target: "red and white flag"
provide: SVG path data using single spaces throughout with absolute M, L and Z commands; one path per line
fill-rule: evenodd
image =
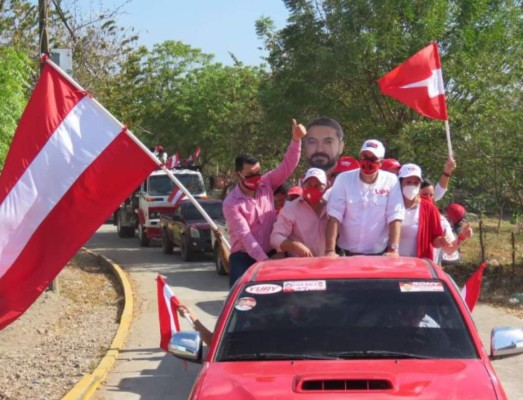
M 430 118 L 444 120 L 448 120 L 447 110 L 440 58 L 437 43 L 432 43 L 420 51 L 388 73 L 378 80 L 378 84 L 383 94 L 390 96 L 412 108 L 419 113 Z
M 160 346 L 164 351 L 168 352 L 168 345 L 173 334 L 180 331 L 179 320 L 178 321 L 177 309 L 180 305 L 179 301 L 165 281 L 164 278 L 158 275 L 157 280 L 158 310 L 159 314 L 160 330 L 161 337 Z
M 480 294 L 483 274 L 484 270 L 487 266 L 487 262 L 483 262 L 467 281 L 461 291 L 461 296 L 465 301 L 471 313 L 472 312 L 479 298 Z
M 86 241 L 118 206 L 157 166 L 152 154 L 97 102 L 53 64 L 46 60 L 41 75 L 15 132 L 0 179 L 0 330 L 14 321 L 30 306 Z
M 176 207 L 178 206 L 180 201 L 185 197 L 185 194 L 180 190 L 178 186 L 174 186 L 172 191 L 169 195 L 166 201 L 172 204 Z
M 167 161 L 166 166 L 167 168 L 172 169 L 178 166 L 180 163 L 179 153 L 177 152 L 171 156 Z
M 192 161 L 196 162 L 196 161 L 200 155 L 201 151 L 201 147 L 198 145 L 194 153 L 193 152 Z

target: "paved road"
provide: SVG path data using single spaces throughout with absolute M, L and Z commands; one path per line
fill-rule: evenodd
M 164 256 L 160 247 L 140 248 L 137 239 L 118 239 L 114 226 L 104 224 L 85 246 L 110 258 L 120 265 L 130 274 L 136 298 L 135 316 L 126 345 L 109 376 L 95 396 L 95 400 L 128 400 L 141 399 L 146 400 L 183 399 L 187 398 L 199 369 L 198 365 L 189 363 L 186 371 L 182 362 L 167 354 L 159 349 L 159 331 L 156 300 L 156 277 L 158 273 L 167 277 L 167 281 L 177 296 L 188 305 L 193 306 L 202 321 L 212 328 L 227 294 L 228 286 L 227 277 L 217 276 L 211 258 L 203 256 L 199 261 L 188 263 L 183 262 L 178 254 Z M 511 400 L 523 400 L 523 381 L 520 374 L 523 369 L 523 356 L 494 361 L 494 366 Z M 523 327 L 523 321 L 500 312 L 490 307 L 479 305 L 473 313 L 483 341 L 488 349 L 489 344 L 490 330 L 493 326 L 516 326 Z M 181 319 L 182 329 L 190 329 L 185 320 Z

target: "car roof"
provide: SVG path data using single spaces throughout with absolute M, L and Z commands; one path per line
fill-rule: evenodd
M 264 281 L 320 279 L 361 279 L 365 278 L 376 279 L 384 278 L 399 279 L 443 279 L 444 274 L 440 268 L 428 260 L 410 257 L 362 256 L 355 256 L 351 257 L 343 257 L 289 258 L 259 262 L 245 274 L 244 281 L 259 282 Z
M 200 175 L 202 174 L 198 171 L 186 169 L 173 169 L 175 170 L 170 170 L 175 176 L 178 175 Z M 150 175 L 151 176 L 156 176 L 167 175 L 167 173 L 162 169 L 161 169 L 153 171 Z

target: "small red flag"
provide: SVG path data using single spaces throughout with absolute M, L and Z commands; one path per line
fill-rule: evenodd
M 180 305 L 179 301 L 165 281 L 164 278 L 158 275 L 157 280 L 158 310 L 159 314 L 160 332 L 161 337 L 160 346 L 164 351 L 168 352 L 168 345 L 173 334 L 179 332 L 180 330 L 177 310 Z
M 378 84 L 382 93 L 391 97 L 405 104 L 424 116 L 435 119 L 448 120 L 447 110 L 441 66 L 437 43 L 430 44 L 378 80 Z
M 174 187 L 167 199 L 167 202 L 171 203 L 176 207 L 178 206 L 180 201 L 185 197 L 185 194 L 180 190 L 178 186 L 174 186 Z
M 481 287 L 483 272 L 487 266 L 487 262 L 483 262 L 473 274 L 466 282 L 461 292 L 461 296 L 465 301 L 471 313 L 472 312 L 479 298 Z
M 194 161 L 195 162 L 198 158 L 200 156 L 201 150 L 200 146 L 198 145 L 192 157 L 192 161 Z

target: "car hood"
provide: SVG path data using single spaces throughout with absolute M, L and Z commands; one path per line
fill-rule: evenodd
M 208 223 L 204 220 L 199 219 L 196 219 L 192 220 L 186 220 L 185 222 L 188 227 L 192 227 L 203 230 L 207 230 L 211 228 L 210 227 Z M 216 224 L 220 222 L 222 220 L 216 220 L 212 222 L 215 222 Z
M 458 400 L 473 399 L 497 399 L 488 371 L 481 360 L 377 360 L 357 361 L 353 360 L 337 361 L 285 361 L 229 362 L 205 363 L 193 392 L 193 399 L 225 399 L 229 400 L 242 399 L 331 399 L 344 398 L 373 400 L 380 399 L 454 399 Z M 341 384 L 350 379 L 353 385 L 363 388 L 369 385 L 370 389 L 329 389 L 324 386 L 328 380 L 333 385 Z M 380 389 L 384 382 L 390 384 L 391 389 Z M 312 390 L 307 390 L 302 387 L 305 382 Z

